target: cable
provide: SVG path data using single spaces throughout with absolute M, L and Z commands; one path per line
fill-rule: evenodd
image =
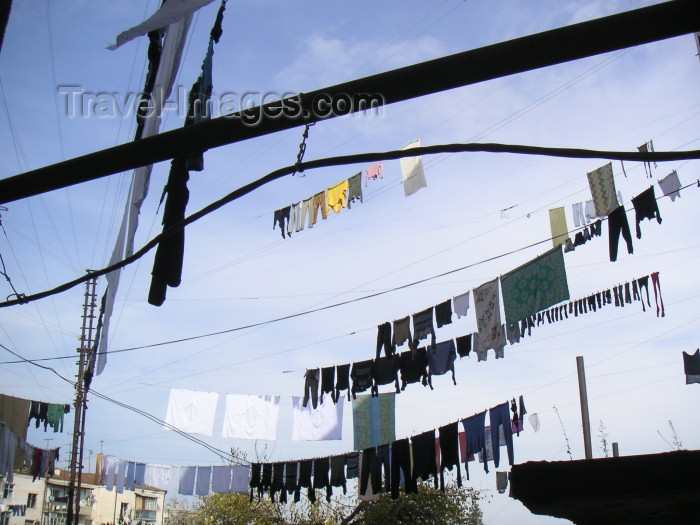
M 243 463 L 249 463 L 247 460 L 226 452 L 211 445 L 202 440 L 187 433 L 147 412 L 116 400 L 94 390 L 89 390 L 97 397 L 143 416 L 152 421 L 165 427 L 170 430 L 174 431 L 180 435 L 207 449 L 225 460 L 229 461 L 233 459 Z M 64 381 L 75 387 L 76 383 L 58 373 L 54 368 L 36 363 L 32 360 L 27 359 L 0 343 L 0 347 L 19 358 L 24 362 L 38 367 L 53 373 Z
M 127 265 L 142 257 L 157 245 L 166 237 L 237 199 L 273 181 L 300 169 L 307 170 L 330 166 L 351 164 L 449 152 L 483 152 L 540 155 L 568 158 L 600 158 L 612 160 L 651 161 L 662 162 L 693 159 L 700 159 L 700 150 L 664 152 L 632 152 L 610 151 L 569 148 L 558 148 L 490 143 L 470 143 L 466 144 L 454 143 L 401 150 L 347 155 L 314 160 L 298 165 L 287 166 L 269 173 L 261 178 L 235 190 L 179 222 L 155 237 L 131 256 L 119 262 L 46 291 L 31 295 L 19 300 L 0 302 L 0 308 L 34 301 L 69 290 L 93 277 L 103 275 Z
M 379 296 L 413 286 L 489 262 L 530 248 L 551 241 L 550 237 L 522 247 L 451 270 L 396 287 L 379 291 L 359 297 L 325 306 L 302 311 L 285 316 L 238 327 L 183 338 L 116 350 L 101 351 L 97 354 L 105 354 L 120 353 L 185 342 L 261 326 L 310 314 Z M 37 359 L 37 361 L 44 361 L 73 358 L 73 356 L 62 356 L 64 357 L 45 358 Z M 570 235 L 587 227 L 583 226 L 568 231 Z M 695 186 L 694 182 L 680 188 L 679 191 Z M 0 364 L 14 364 L 18 361 L 8 361 Z M 657 201 L 665 196 L 657 196 Z

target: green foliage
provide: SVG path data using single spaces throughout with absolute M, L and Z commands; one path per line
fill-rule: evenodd
M 277 505 L 267 499 L 255 500 L 251 503 L 247 494 L 228 493 L 224 494 L 215 493 L 202 498 L 196 510 L 192 525 L 270 525 L 283 523 Z
M 362 503 L 356 518 L 347 523 L 358 525 L 472 525 L 481 525 L 483 521 L 483 515 L 479 505 L 480 493 L 472 488 L 459 488 L 454 485 L 446 485 L 445 491 L 436 490 L 428 483 L 419 484 L 418 493 L 408 495 L 402 494 L 397 500 L 392 500 L 389 494 L 381 494 L 376 501 Z
M 459 488 L 452 484 L 446 485 L 445 491 L 435 490 L 431 484 L 423 483 L 416 494 L 407 495 L 402 492 L 398 500 L 392 500 L 389 494 L 380 494 L 376 500 L 349 505 L 336 498 L 330 503 L 325 502 L 325 494 L 318 493 L 317 502 L 312 504 L 306 500 L 296 504 L 292 503 L 285 505 L 272 502 L 266 497 L 259 501 L 255 500 L 251 503 L 248 495 L 231 493 L 225 494 L 214 494 L 201 498 L 200 503 L 186 517 L 188 525 L 414 525 L 483 525 L 483 515 L 478 502 L 483 498 L 479 492 L 471 488 Z M 173 522 L 169 525 L 180 525 Z

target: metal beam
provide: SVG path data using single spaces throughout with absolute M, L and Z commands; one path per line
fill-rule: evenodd
M 313 108 L 312 101 L 325 97 L 335 100 L 340 96 L 370 93 L 381 95 L 383 104 L 389 104 L 501 77 L 694 32 L 700 31 L 700 4 L 695 0 L 674 0 L 668 2 L 523 37 L 366 77 L 206 121 L 89 154 L 0 180 L 0 204 L 133 169 L 138 167 L 284 130 L 354 112 L 350 107 L 329 115 L 321 114 Z M 288 115 L 279 115 L 282 103 L 287 107 L 300 107 L 304 110 Z M 257 125 L 245 124 L 244 118 Z

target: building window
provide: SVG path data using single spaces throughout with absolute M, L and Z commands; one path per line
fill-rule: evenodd
M 144 510 L 155 511 L 159 510 L 158 509 L 157 502 L 157 498 L 144 498 Z
M 8 499 L 12 498 L 14 486 L 14 484 L 5 483 L 4 487 L 3 496 L 4 499 Z
M 33 493 L 28 493 L 27 502 L 26 506 L 28 507 L 26 508 L 36 508 L 37 496 L 37 494 Z

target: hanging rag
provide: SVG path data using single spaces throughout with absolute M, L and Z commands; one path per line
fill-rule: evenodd
M 635 210 L 636 230 L 636 235 L 638 239 L 641 239 L 641 235 L 640 224 L 643 219 L 656 219 L 659 224 L 662 222 L 653 186 L 650 187 L 632 199 L 632 202 Z

